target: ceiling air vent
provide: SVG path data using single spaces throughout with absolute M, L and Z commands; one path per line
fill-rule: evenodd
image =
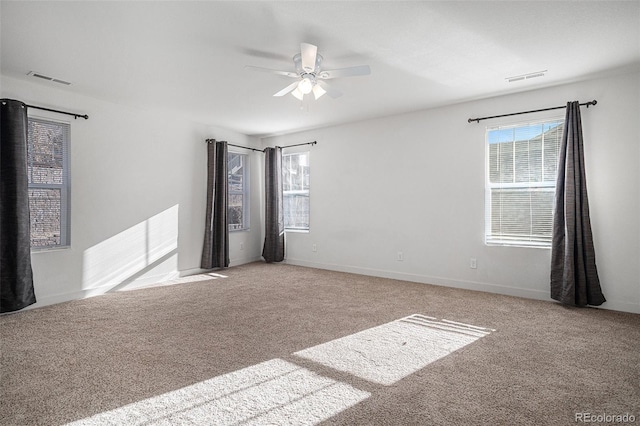
M 539 77 L 543 77 L 547 71 L 548 70 L 542 70 L 544 71 L 539 71 L 531 73 L 516 76 L 508 77 L 505 80 L 510 83 L 519 81 L 526 80 Z
M 58 83 L 65 85 L 69 85 L 72 83 L 63 80 L 51 77 L 32 71 L 31 71 L 26 74 L 28 75 L 42 79 Z

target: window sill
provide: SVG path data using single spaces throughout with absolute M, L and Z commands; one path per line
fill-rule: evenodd
M 35 248 L 31 248 L 31 254 L 42 253 L 51 252 L 62 251 L 66 250 L 71 249 L 71 246 L 61 246 L 59 247 L 51 247 Z
M 529 244 L 524 242 L 520 243 L 508 243 L 486 242 L 485 245 L 489 247 L 504 247 L 523 248 L 546 249 L 550 250 L 552 245 Z
M 311 232 L 307 229 L 285 229 L 285 232 L 292 233 L 308 233 Z
M 237 229 L 229 230 L 230 233 L 241 232 L 246 232 L 250 231 L 250 228 L 244 228 L 240 229 Z

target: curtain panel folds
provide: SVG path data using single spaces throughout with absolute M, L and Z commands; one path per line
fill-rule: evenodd
M 606 301 L 601 289 L 596 266 L 595 252 L 590 221 L 584 160 L 580 107 L 578 102 L 568 102 L 566 112 L 564 132 L 559 155 L 558 173 L 556 187 L 555 208 L 552 235 L 551 272 L 550 280 L 551 298 L 564 304 L 577 306 L 600 305 Z
M 0 312 L 10 312 L 22 309 L 36 302 L 31 262 L 29 197 L 28 188 L 28 162 L 27 133 L 28 129 L 27 108 L 25 104 L 19 101 L 1 98 L 0 103 L 0 245 Z
M 265 237 L 262 255 L 266 262 L 270 263 L 275 262 L 280 262 L 284 260 L 285 250 L 284 220 L 283 205 L 282 157 L 282 150 L 279 146 L 274 148 L 270 147 L 265 149 L 265 196 L 266 200 L 265 223 Z
M 202 257 L 201 262 L 201 268 L 206 269 L 229 267 L 229 242 L 228 219 L 228 151 L 227 142 L 223 141 L 207 140 L 207 189 L 206 224 Z

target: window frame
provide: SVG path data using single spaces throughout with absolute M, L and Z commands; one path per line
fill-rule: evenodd
M 492 238 L 491 228 L 492 222 L 492 206 L 491 189 L 521 189 L 531 193 L 531 189 L 543 192 L 551 192 L 555 194 L 557 179 L 557 164 L 556 167 L 556 175 L 553 181 L 527 182 L 499 183 L 490 183 L 490 150 L 489 133 L 491 130 L 523 127 L 559 122 L 564 126 L 564 116 L 559 116 L 555 115 L 526 121 L 521 121 L 510 123 L 505 123 L 485 127 L 485 171 L 484 175 L 485 185 L 485 218 L 484 241 L 485 245 L 490 246 L 533 248 L 550 249 L 552 243 L 550 237 L 548 241 L 533 241 L 534 235 L 530 235 L 530 240 L 522 239 L 508 239 L 496 237 Z M 555 206 L 552 206 L 552 214 L 551 219 L 553 224 L 553 216 L 555 213 Z M 561 137 L 558 142 L 559 150 L 562 142 Z M 516 172 L 516 163 L 514 160 L 514 177 Z M 544 152 L 540 155 L 544 160 Z M 544 142 L 541 147 L 544 149 Z M 542 168 L 544 174 L 544 165 Z
M 233 195 L 242 195 L 242 226 L 239 228 L 231 228 L 232 224 L 228 223 L 228 228 L 229 232 L 250 231 L 250 158 L 249 154 L 230 149 L 227 154 L 227 161 L 229 161 L 230 154 L 243 156 L 244 160 L 242 181 L 243 180 L 243 191 L 232 191 L 230 182 L 228 182 L 228 194 L 230 198 Z M 228 206 L 229 211 L 230 206 Z
M 283 204 L 284 206 L 287 195 L 301 195 L 306 196 L 309 201 L 309 210 L 307 214 L 307 219 L 308 227 L 287 227 L 286 224 L 287 222 L 285 217 L 285 221 L 284 219 L 285 226 L 284 228 L 285 232 L 304 233 L 309 233 L 310 231 L 311 216 L 310 205 L 310 164 L 311 160 L 310 151 L 306 150 L 307 151 L 297 151 L 289 153 L 283 153 L 282 155 L 283 169 L 282 173 L 283 185 Z M 307 160 L 309 171 L 309 182 L 307 185 L 307 189 L 299 190 L 292 190 L 284 191 L 284 169 L 285 157 L 297 155 L 301 155 L 303 154 L 307 156 Z M 283 209 L 283 216 L 284 214 L 284 207 Z
M 63 164 L 62 170 L 63 184 L 50 184 L 34 183 L 30 182 L 32 177 L 28 176 L 28 189 L 60 189 L 61 195 L 60 210 L 60 244 L 54 245 L 38 246 L 34 246 L 31 239 L 32 235 L 30 233 L 30 247 L 32 252 L 39 252 L 66 249 L 71 248 L 71 169 L 70 165 L 71 135 L 71 122 L 38 114 L 28 114 L 28 123 L 32 121 L 41 122 L 45 124 L 51 123 L 66 127 L 65 136 L 62 146 L 63 152 L 62 156 Z M 31 152 L 31 139 L 29 134 L 27 137 L 28 152 Z

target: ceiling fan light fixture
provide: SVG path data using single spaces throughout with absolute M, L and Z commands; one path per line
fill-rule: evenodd
M 291 92 L 292 95 L 301 101 L 303 100 L 304 96 L 304 94 L 298 89 L 300 88 L 297 88 Z
M 303 94 L 310 94 L 313 88 L 313 83 L 309 77 L 305 77 L 298 83 L 297 90 L 298 90 Z
M 320 85 L 316 84 L 317 85 L 314 85 L 312 90 L 315 98 L 316 100 L 318 99 L 326 93 L 326 89 L 325 91 Z

